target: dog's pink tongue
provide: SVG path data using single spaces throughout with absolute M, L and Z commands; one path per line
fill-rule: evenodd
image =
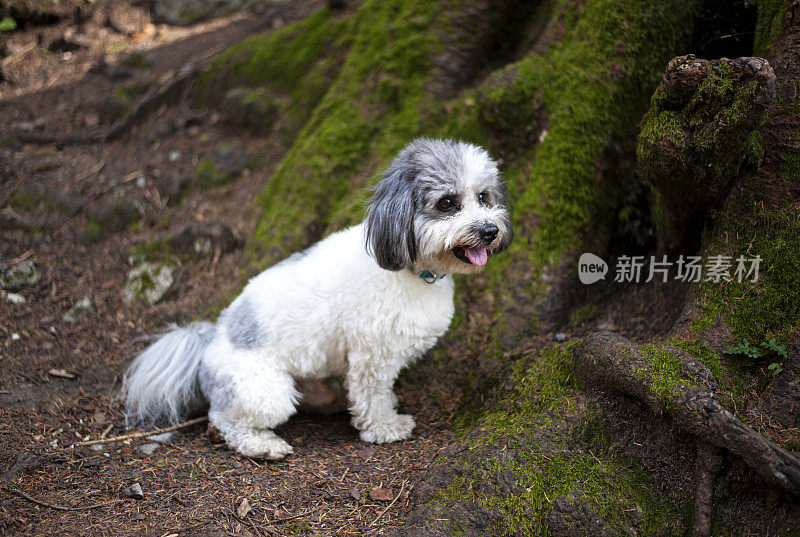
M 478 266 L 482 266 L 486 265 L 488 258 L 488 254 L 486 248 L 465 248 L 464 250 L 466 255 L 472 264 Z

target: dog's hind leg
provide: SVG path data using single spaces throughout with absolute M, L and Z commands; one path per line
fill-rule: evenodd
M 270 367 L 249 363 L 246 368 L 226 368 L 223 372 L 217 371 L 208 391 L 204 390 L 209 398 L 209 422 L 219 430 L 228 447 L 248 457 L 270 459 L 280 459 L 293 452 L 292 447 L 271 430 L 288 420 L 295 412 L 299 394 L 295 388 L 293 378 L 288 374 Z

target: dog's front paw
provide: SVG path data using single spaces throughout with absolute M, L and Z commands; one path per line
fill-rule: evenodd
M 372 426 L 360 432 L 360 437 L 363 441 L 373 443 L 386 443 L 398 441 L 406 439 L 410 436 L 415 424 L 412 416 L 408 415 L 395 414 Z
M 276 435 L 270 432 L 266 433 L 247 435 L 234 447 L 239 453 L 247 457 L 258 459 L 277 460 L 284 458 L 286 455 L 294 453 L 291 445 Z

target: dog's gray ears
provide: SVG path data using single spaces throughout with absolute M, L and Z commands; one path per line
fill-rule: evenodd
M 412 268 L 417 256 L 417 251 L 414 233 L 415 202 L 412 187 L 413 171 L 398 158 L 386 171 L 384 177 L 376 187 L 365 219 L 367 251 L 372 255 L 380 267 L 387 270 L 397 271 L 407 268 Z
M 514 234 L 510 215 L 512 211 L 512 207 L 509 199 L 507 187 L 502 181 L 498 180 L 496 187 L 493 188 L 493 194 L 497 205 L 501 205 L 505 207 L 506 211 L 502 219 L 501 226 L 503 232 L 501 241 L 498 245 L 492 252 L 493 256 L 507 249 L 512 241 Z

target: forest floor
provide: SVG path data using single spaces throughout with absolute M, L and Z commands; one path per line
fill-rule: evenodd
M 177 233 L 191 223 L 225 224 L 241 239 L 251 236 L 259 214 L 250 200 L 259 193 L 286 149 L 279 137 L 269 132 L 254 135 L 224 127 L 213 111 L 193 105 L 186 92 L 163 101 L 114 139 L 96 143 L 22 143 L 11 136 L 16 131 L 61 134 L 108 129 L 106 114 L 120 95 L 132 95 L 132 102 L 182 67 L 249 35 L 291 23 L 322 7 L 319 0 L 284 3 L 255 15 L 229 17 L 187 27 L 151 24 L 148 12 L 131 1 L 98 1 L 93 15 L 83 22 L 67 21 L 0 34 L 5 52 L 0 85 L 0 169 L 0 270 L 31 260 L 40 272 L 40 281 L 17 292 L 26 302 L 13 303 L 15 296 L 0 290 L 0 533 L 11 535 L 283 535 L 287 534 L 374 535 L 398 524 L 413 506 L 410 493 L 435 456 L 452 441 L 451 420 L 458 403 L 457 389 L 444 377 L 419 387 L 401 380 L 397 390 L 402 410 L 415 416 L 418 425 L 410 440 L 385 446 L 361 443 L 346 414 L 295 417 L 277 431 L 295 447 L 295 454 L 279 462 L 251 461 L 212 442 L 202 424 L 180 431 L 148 455 L 139 450 L 147 438 L 72 448 L 77 441 L 126 433 L 117 394 L 126 364 L 146 343 L 144 335 L 218 311 L 252 274 L 243 269 L 247 258 L 241 247 L 173 258 L 178 267 L 176 281 L 168 295 L 154 306 L 130 305 L 122 297 L 131 251 Z M 198 187 L 195 169 L 202 158 L 224 143 L 257 157 L 258 165 L 236 182 L 211 189 Z M 103 203 L 118 196 L 133 201 L 139 220 L 122 231 L 86 239 L 87 220 Z M 92 311 L 73 323 L 63 316 L 84 295 L 91 299 Z M 128 491 L 137 482 L 143 496 Z M 169 184 L 185 190 L 181 198 Z

